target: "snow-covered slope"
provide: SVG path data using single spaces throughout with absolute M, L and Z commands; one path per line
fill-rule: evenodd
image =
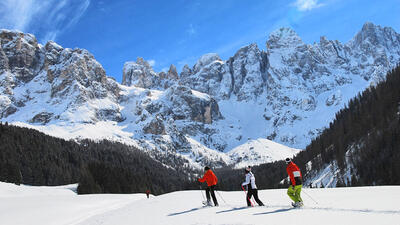
M 122 225 L 127 224 L 156 225 L 160 224 L 169 225 L 207 224 L 211 225 L 230 224 L 307 224 L 311 225 L 328 224 L 374 224 L 390 225 L 397 224 L 400 219 L 400 211 L 398 205 L 400 198 L 400 186 L 392 186 L 318 189 L 303 189 L 302 197 L 305 205 L 302 209 L 292 209 L 285 189 L 265 190 L 259 191 L 259 196 L 266 206 L 250 208 L 246 207 L 244 191 L 230 192 L 218 191 L 217 197 L 221 206 L 203 208 L 201 204 L 202 198 L 200 191 L 180 191 L 157 196 L 151 196 L 149 200 L 142 194 L 120 195 L 122 194 L 77 195 L 67 187 L 40 187 L 18 186 L 4 183 L 0 183 L 0 216 L 2 225 L 105 225 Z M 318 204 L 308 197 L 304 192 L 311 196 Z
M 82 138 L 101 139 L 106 138 L 136 146 L 152 154 L 187 158 L 188 164 L 198 167 L 205 165 L 219 166 L 229 164 L 237 167 L 279 160 L 294 154 L 303 148 L 327 126 L 338 110 L 360 91 L 384 78 L 387 71 L 400 61 L 400 35 L 390 28 L 383 28 L 367 22 L 358 34 L 345 44 L 322 37 L 319 43 L 307 44 L 291 29 L 283 28 L 271 33 L 266 43 L 266 49 L 261 51 L 255 43 L 239 49 L 236 54 L 227 60 L 223 60 L 215 53 L 205 54 L 191 69 L 187 64 L 179 75 L 172 64 L 168 72 L 154 72 L 149 63 L 141 58 L 134 62 L 124 63 L 122 85 L 107 76 L 103 68 L 87 50 L 63 48 L 52 41 L 43 46 L 38 44 L 34 36 L 15 31 L 0 30 L 0 121 L 34 128 L 57 137 L 77 139 Z M 291 148 L 277 145 L 275 141 Z
M 70 225 L 77 224 L 94 216 L 120 208 L 132 202 L 145 198 L 144 194 L 118 195 L 109 194 L 95 195 L 77 195 L 75 192 L 77 185 L 49 187 L 45 186 L 40 187 L 34 186 L 19 186 L 12 184 L 0 182 L 0 199 L 2 203 L 0 205 L 0 216 L 2 225 L 43 225 L 47 224 L 56 225 Z
M 258 139 L 249 141 L 244 144 L 237 147 L 233 149 L 228 153 L 231 158 L 238 160 L 235 162 L 235 167 L 238 168 L 244 167 L 248 165 L 256 165 L 263 161 L 263 163 L 276 161 L 279 159 L 289 158 L 298 153 L 299 149 L 294 149 L 266 139 Z M 264 154 L 268 151 L 268 155 Z

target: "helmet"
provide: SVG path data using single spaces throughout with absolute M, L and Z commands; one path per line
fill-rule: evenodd
M 245 173 L 247 173 L 251 171 L 251 167 L 249 165 L 247 168 L 246 166 Z
M 205 166 L 204 170 L 206 171 L 210 169 L 208 166 Z
M 286 158 L 285 160 L 286 164 L 288 164 L 292 161 L 291 160 L 290 158 Z

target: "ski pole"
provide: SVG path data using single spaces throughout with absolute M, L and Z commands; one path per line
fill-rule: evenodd
M 219 192 L 219 191 L 216 190 L 216 191 L 220 197 L 224 202 L 227 206 L 228 204 L 227 203 Z
M 307 192 L 306 193 L 304 189 L 303 188 L 303 192 L 312 200 L 318 205 L 318 202 L 313 199 Z
M 200 184 L 199 186 L 201 193 L 203 201 L 204 202 L 206 202 L 204 195 L 202 191 L 202 188 Z
M 243 186 L 241 186 L 243 191 L 245 192 L 246 197 L 251 204 L 252 207 L 254 207 L 254 203 L 253 205 L 252 201 L 249 201 L 251 200 L 247 197 L 247 193 Z

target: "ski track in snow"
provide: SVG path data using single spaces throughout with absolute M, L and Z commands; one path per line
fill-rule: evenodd
M 318 204 L 313 201 L 303 192 L 302 196 L 305 206 L 301 208 L 294 208 L 290 206 L 290 201 L 286 194 L 286 189 L 259 190 L 259 196 L 266 206 L 246 207 L 245 196 L 242 191 L 235 191 L 231 192 L 217 191 L 220 207 L 201 207 L 203 197 L 199 190 L 173 192 L 147 199 L 144 194 L 112 194 L 90 195 L 76 195 L 71 186 L 51 187 L 45 187 L 19 186 L 0 182 L 0 225 L 126 225 L 138 224 L 143 225 L 213 225 L 288 224 L 305 224 L 309 225 L 332 224 L 360 224 L 367 225 L 371 224 L 388 225 L 399 224 L 400 218 L 400 209 L 397 205 L 400 200 L 400 186 L 358 187 L 354 188 L 302 189 L 309 195 L 313 197 Z

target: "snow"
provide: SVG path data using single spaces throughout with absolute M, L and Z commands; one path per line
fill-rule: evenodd
M 235 168 L 242 168 L 246 166 L 251 166 L 258 165 L 262 163 L 267 163 L 293 157 L 293 156 L 301 151 L 300 149 L 294 149 L 266 139 L 258 138 L 260 139 L 248 141 L 244 144 L 237 147 L 230 151 L 229 154 L 233 159 L 245 159 L 235 164 Z
M 77 186 L 43 187 L 19 186 L 0 182 L 0 216 L 2 225 L 115 225 L 136 224 L 147 225 L 170 225 L 206 224 L 211 225 L 231 224 L 240 225 L 251 224 L 255 225 L 262 224 L 306 224 L 310 225 L 331 224 L 361 224 L 365 225 L 374 224 L 386 225 L 398 224 L 400 217 L 400 210 L 398 206 L 400 199 L 400 186 L 388 186 L 345 188 L 313 189 L 303 188 L 302 195 L 305 206 L 299 209 L 292 208 L 285 189 L 259 190 L 259 196 L 266 206 L 262 207 L 246 207 L 244 191 L 235 191 L 231 192 L 217 191 L 220 207 L 201 207 L 203 198 L 200 190 L 180 191 L 152 197 L 147 199 L 144 194 L 112 194 L 78 195 L 72 191 Z
M 356 149 L 360 148 L 353 145 L 346 151 L 344 163 L 345 165 L 344 169 L 340 169 L 336 160 L 334 160 L 329 163 L 324 165 L 321 169 L 317 169 L 313 168 L 313 164 L 310 160 L 307 164 L 307 177 L 305 181 L 304 185 L 309 186 L 310 184 L 314 187 L 336 187 L 338 182 L 342 182 L 342 183 L 347 185 L 351 185 L 352 180 L 353 176 L 357 176 L 357 171 L 352 162 L 351 155 L 356 154 Z M 321 157 L 319 154 L 316 158 L 321 162 Z
M 201 99 L 203 99 L 207 101 L 209 101 L 211 98 L 209 95 L 198 91 L 192 90 L 191 89 L 191 93 L 195 96 Z
M 77 195 L 74 191 L 77 185 L 71 185 L 55 187 L 45 187 L 19 186 L 0 182 L 0 216 L 2 225 L 21 225 L 25 224 L 34 225 L 71 225 L 76 224 L 96 215 L 120 208 L 131 202 L 136 201 L 145 197 L 143 194 L 120 195 L 105 194 L 101 195 Z

